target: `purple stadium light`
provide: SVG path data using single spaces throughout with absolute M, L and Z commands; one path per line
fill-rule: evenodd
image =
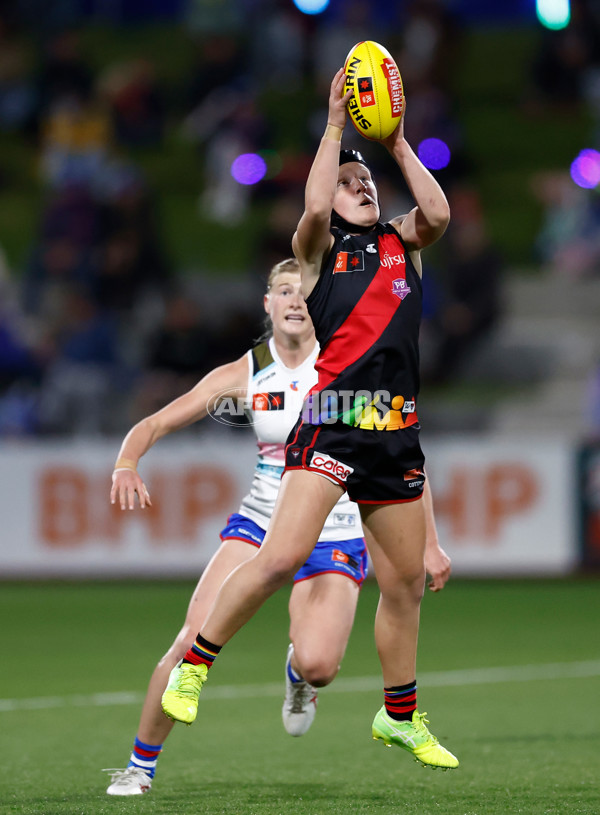
M 233 177 L 239 184 L 250 185 L 258 183 L 265 175 L 267 171 L 267 167 L 266 163 L 262 157 L 253 153 L 248 153 L 239 155 L 233 162 L 231 168 L 231 173 Z
M 600 182 L 600 152 L 592 149 L 583 149 L 572 163 L 570 169 L 571 178 L 578 186 L 588 189 L 594 189 Z
M 451 156 L 450 150 L 446 143 L 439 139 L 435 138 L 429 138 L 422 141 L 418 146 L 418 155 L 420 160 L 428 169 L 437 170 L 442 169 L 449 164 Z

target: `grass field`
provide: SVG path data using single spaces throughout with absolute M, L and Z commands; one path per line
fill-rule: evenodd
M 288 737 L 281 725 L 282 668 L 287 642 L 286 591 L 271 599 L 254 620 L 224 649 L 203 693 L 198 721 L 192 728 L 177 727 L 166 745 L 151 794 L 131 800 L 105 796 L 107 780 L 100 768 L 125 766 L 137 725 L 139 706 L 151 668 L 176 631 L 192 587 L 191 583 L 5 584 L 0 586 L 2 616 L 0 690 L 0 812 L 48 815 L 111 813 L 227 813 L 238 815 L 319 815 L 327 813 L 379 813 L 387 815 L 475 815 L 600 813 L 600 648 L 596 626 L 600 615 L 600 585 L 591 579 L 560 581 L 453 581 L 440 596 L 428 595 L 423 605 L 419 676 L 420 709 L 429 711 L 432 730 L 462 760 L 459 770 L 445 773 L 422 768 L 405 753 L 370 740 L 370 724 L 382 697 L 371 630 L 377 592 L 370 582 L 363 591 L 356 624 L 339 678 L 321 693 L 318 716 L 310 732 L 300 740 Z

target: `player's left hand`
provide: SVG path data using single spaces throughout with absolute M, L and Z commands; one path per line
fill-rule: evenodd
M 450 558 L 437 542 L 434 544 L 427 545 L 425 551 L 425 566 L 427 574 L 431 577 L 427 587 L 433 592 L 437 592 L 443 589 L 451 574 L 451 562 Z

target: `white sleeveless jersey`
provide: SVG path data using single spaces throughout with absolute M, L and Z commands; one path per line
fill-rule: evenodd
M 247 391 L 246 411 L 256 433 L 258 446 L 258 456 L 250 491 L 243 500 L 239 512 L 252 520 L 266 530 L 273 511 L 284 467 L 284 454 L 285 442 L 300 413 L 304 397 L 317 381 L 317 374 L 314 368 L 319 349 L 318 344 L 300 366 L 294 369 L 287 368 L 277 353 L 273 337 L 268 342 L 262 343 L 247 353 L 249 372 Z M 339 541 L 363 536 L 358 507 L 345 492 L 327 518 L 320 537 L 319 541 Z

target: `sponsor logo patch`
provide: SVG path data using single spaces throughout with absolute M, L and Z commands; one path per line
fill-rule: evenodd
M 381 260 L 381 265 L 386 268 L 391 268 L 395 266 L 403 266 L 405 263 L 405 258 L 404 253 L 400 253 L 395 255 L 391 255 L 386 251 Z
M 364 271 L 364 254 L 363 250 L 358 250 L 355 252 L 338 252 L 334 266 L 333 273 L 351 272 L 358 271 Z
M 262 393 L 254 393 L 252 399 L 252 410 L 257 411 L 280 410 L 284 410 L 285 396 L 285 392 L 264 392 Z
M 259 386 L 276 375 L 276 371 L 273 371 L 265 375 L 259 375 L 256 379 L 256 385 Z
M 393 281 L 392 282 L 393 287 L 392 292 L 395 295 L 399 297 L 402 302 L 407 295 L 411 293 L 411 288 L 407 284 L 405 279 L 400 278 Z
M 385 58 L 381 65 L 382 70 L 387 79 L 389 93 L 391 102 L 392 116 L 397 117 L 401 115 L 403 107 L 403 91 L 401 78 L 398 69 L 393 60 Z
M 403 476 L 405 481 L 413 481 L 419 479 L 424 479 L 424 473 L 420 470 L 415 468 L 405 472 Z
M 350 527 L 356 525 L 356 518 L 354 515 L 343 513 L 334 513 L 333 520 L 335 525 L 342 526 Z
M 310 465 L 311 469 L 320 471 L 328 475 L 334 476 L 337 480 L 345 482 L 349 474 L 353 473 L 355 469 L 339 461 L 334 459 L 328 455 L 314 450 Z
M 373 81 L 372 77 L 359 77 L 357 80 L 357 84 L 361 106 L 364 107 L 375 105 L 375 97 L 373 91 Z
M 355 559 L 344 552 L 337 549 L 332 550 L 332 555 L 331 559 L 336 562 L 343 563 L 348 565 L 354 568 L 358 568 L 358 563 Z

